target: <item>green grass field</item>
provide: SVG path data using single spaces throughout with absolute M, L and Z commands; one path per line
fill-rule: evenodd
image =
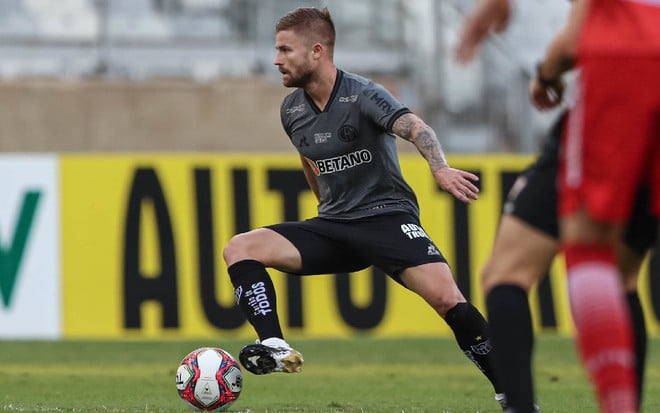
M 348 340 L 312 340 L 292 341 L 305 356 L 306 362 L 303 374 L 255 376 L 244 371 L 244 388 L 239 400 L 227 411 L 249 413 L 321 412 L 334 413 L 421 413 L 500 412 L 488 382 L 465 358 L 451 339 L 380 339 L 359 338 Z M 42 342 L 0 341 L 0 362 L 2 377 L 0 396 L 0 412 L 99 412 L 116 413 L 193 412 L 179 400 L 174 383 L 175 371 L 182 357 L 195 348 L 208 345 L 219 345 L 235 355 L 245 342 L 171 341 L 76 341 Z M 538 339 L 535 356 L 537 397 L 544 413 L 597 412 L 590 387 L 577 361 L 571 339 L 543 336 Z M 660 363 L 653 350 L 660 345 L 660 339 L 650 341 L 644 411 L 660 412 Z

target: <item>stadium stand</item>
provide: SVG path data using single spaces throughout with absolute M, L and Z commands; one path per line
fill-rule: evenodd
M 509 34 L 498 37 L 486 47 L 481 60 L 468 67 L 457 67 L 451 60 L 451 46 L 461 19 L 472 1 L 398 0 L 203 0 L 2 0 L 0 11 L 0 80 L 14 83 L 5 87 L 28 87 L 29 79 L 39 78 L 37 83 L 66 81 L 67 87 L 93 88 L 90 82 L 105 82 L 105 88 L 115 85 L 124 92 L 131 86 L 138 94 L 154 85 L 167 88 L 166 79 L 174 79 L 180 89 L 188 81 L 192 90 L 212 89 L 225 82 L 255 79 L 279 87 L 278 73 L 272 68 L 274 24 L 278 17 L 298 6 L 330 6 L 338 31 L 336 61 L 341 68 L 387 81 L 413 109 L 419 112 L 443 133 L 443 143 L 449 152 L 500 151 L 535 151 L 541 134 L 553 117 L 534 113 L 526 102 L 526 85 L 528 74 L 545 41 L 562 22 L 567 2 L 521 1 Z M 9 139 L 19 151 L 24 140 Z M 57 87 L 47 87 L 43 93 L 63 92 Z M 208 138 L 199 144 L 207 148 Z

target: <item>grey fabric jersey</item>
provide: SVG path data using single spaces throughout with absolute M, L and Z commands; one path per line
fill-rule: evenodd
M 400 168 L 395 142 L 396 137 L 391 132 L 392 125 L 398 117 L 411 111 L 398 101 L 383 87 L 364 77 L 338 70 L 337 79 L 330 99 L 325 109 L 319 109 L 303 89 L 297 89 L 285 98 L 281 107 L 281 118 L 284 129 L 299 152 L 308 162 L 315 174 L 321 198 L 318 208 L 318 216 L 333 219 L 355 219 L 393 211 L 404 211 L 418 215 L 418 204 L 413 191 L 403 178 Z

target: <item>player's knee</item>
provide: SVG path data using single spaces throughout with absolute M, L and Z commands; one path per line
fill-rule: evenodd
M 440 292 L 428 298 L 427 300 L 432 307 L 441 317 L 445 317 L 445 316 L 449 310 L 455 307 L 458 303 L 466 301 L 462 294 L 458 290 L 454 292 Z
M 249 233 L 242 233 L 233 236 L 223 250 L 223 257 L 228 267 L 237 262 L 250 258 L 250 247 L 251 243 Z

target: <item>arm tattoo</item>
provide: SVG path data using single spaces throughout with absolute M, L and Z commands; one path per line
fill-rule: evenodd
M 416 115 L 409 113 L 403 115 L 396 120 L 392 128 L 392 132 L 398 136 L 414 144 L 420 153 L 428 162 L 430 167 L 433 172 L 448 166 L 447 162 L 440 144 L 432 128 L 431 128 Z

